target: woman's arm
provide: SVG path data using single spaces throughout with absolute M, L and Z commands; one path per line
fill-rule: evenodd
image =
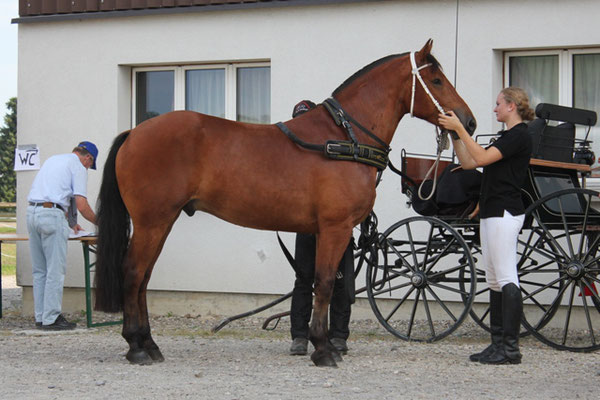
M 459 161 L 463 169 L 468 170 L 477 168 L 477 164 L 470 154 L 465 146 L 464 142 L 460 138 L 452 140 L 453 147 Z
M 475 141 L 468 133 L 458 118 L 452 110 L 447 114 L 440 114 L 438 120 L 439 124 L 446 129 L 455 131 L 459 135 L 459 140 L 453 140 L 454 149 L 462 165 L 464 160 L 465 165 L 462 166 L 466 169 L 472 169 L 485 166 L 493 163 L 503 158 L 502 153 L 494 146 L 485 149 Z

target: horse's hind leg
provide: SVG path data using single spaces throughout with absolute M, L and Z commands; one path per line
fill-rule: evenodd
M 143 348 L 153 361 L 162 362 L 164 358 L 158 346 L 152 338 L 148 315 L 147 304 L 147 287 L 150 277 L 150 271 L 148 271 L 144 279 L 138 296 L 140 313 L 142 318 L 141 331 L 141 346 Z
M 340 232 L 323 232 L 318 236 L 315 277 L 315 297 L 309 335 L 315 350 L 311 356 L 311 360 L 318 366 L 328 366 L 337 367 L 336 359 L 341 360 L 341 357 L 330 343 L 327 335 L 328 325 L 328 311 L 329 305 L 332 295 L 336 271 L 344 251 L 347 245 L 352 230 Z
M 131 363 L 143 365 L 165 360 L 158 347 L 151 337 L 151 330 L 149 325 L 146 298 L 146 288 L 154 265 L 159 255 L 171 225 L 161 227 L 147 228 L 137 228 L 132 237 L 124 265 L 124 300 L 123 329 L 122 334 L 128 343 L 130 348 L 126 356 Z

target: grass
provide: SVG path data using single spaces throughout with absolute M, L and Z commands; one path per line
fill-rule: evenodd
M 16 244 L 12 243 L 3 243 L 1 248 L 2 252 L 1 257 L 2 268 L 1 273 L 3 275 L 16 275 Z M 9 227 L 4 227 L 0 226 L 0 233 L 15 233 L 17 229 Z

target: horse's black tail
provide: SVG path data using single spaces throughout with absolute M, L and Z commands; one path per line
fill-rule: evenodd
M 130 229 L 130 217 L 120 194 L 116 174 L 115 162 L 118 151 L 129 135 L 130 131 L 125 131 L 115 138 L 104 167 L 103 176 L 97 206 L 97 217 L 98 235 L 95 280 L 95 309 L 99 311 L 112 312 L 120 312 L 123 308 L 123 271 L 122 267 L 129 243 Z

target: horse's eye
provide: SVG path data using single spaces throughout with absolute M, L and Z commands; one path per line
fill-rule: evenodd
M 431 82 L 436 85 L 441 85 L 442 81 L 440 80 L 442 79 L 436 78 Z

